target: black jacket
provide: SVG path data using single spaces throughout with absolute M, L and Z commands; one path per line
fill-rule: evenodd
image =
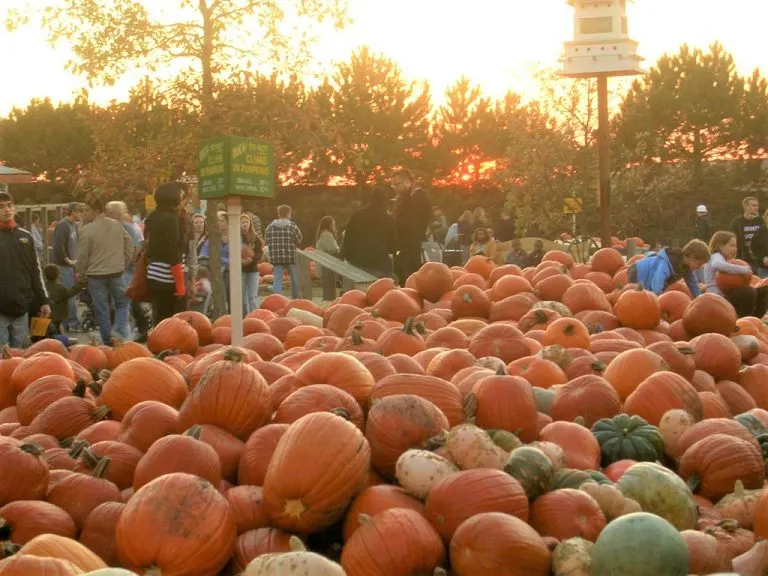
M 392 275 L 392 262 L 389 255 L 395 253 L 397 249 L 396 227 L 393 218 L 387 214 L 383 206 L 378 208 L 368 205 L 354 212 L 346 226 L 342 245 L 341 256 L 353 265 L 370 270 L 378 271 L 386 275 Z
M 34 310 L 49 302 L 36 252 L 32 235 L 26 230 L 17 227 L 12 229 L 0 228 L 0 314 L 13 318 L 17 318 L 27 314 L 30 309 Z
M 708 243 L 710 240 L 714 231 L 712 223 L 709 214 L 705 216 L 697 216 L 695 226 L 695 238 Z
M 762 218 L 758 217 L 751 219 L 746 219 L 742 216 L 733 220 L 729 230 L 736 235 L 738 247 L 737 257 L 749 263 L 755 273 L 757 273 L 758 267 L 763 267 L 762 262 L 764 258 L 768 256 L 768 230 Z
M 76 260 L 77 254 L 70 254 L 70 248 L 71 222 L 66 218 L 62 218 L 56 225 L 54 230 L 53 245 L 53 263 L 60 266 L 69 266 L 65 259 Z
M 184 235 L 182 228 L 182 221 L 174 209 L 159 207 L 145 219 L 145 243 L 147 247 L 147 254 L 150 262 L 160 262 L 172 266 L 182 263 L 182 256 L 185 252 Z
M 398 197 L 395 212 L 398 250 L 410 253 L 421 254 L 421 245 L 423 241 L 430 221 L 432 209 L 424 191 L 417 188 L 407 195 Z

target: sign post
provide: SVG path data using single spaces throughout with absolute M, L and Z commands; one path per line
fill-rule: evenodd
M 201 142 L 199 149 L 199 175 L 198 182 L 200 202 L 212 199 L 227 198 L 227 208 L 229 242 L 230 290 L 229 298 L 231 317 L 231 343 L 236 346 L 242 344 L 243 334 L 242 247 L 240 221 L 242 213 L 241 197 L 274 197 L 275 178 L 273 150 L 270 143 L 249 138 L 226 136 Z

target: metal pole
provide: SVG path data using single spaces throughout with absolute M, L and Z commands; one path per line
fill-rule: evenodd
M 227 207 L 229 230 L 229 244 L 230 258 L 229 262 L 230 296 L 231 332 L 231 342 L 233 346 L 240 346 L 243 338 L 243 309 L 242 256 L 241 252 L 242 246 L 241 238 L 240 217 L 242 213 L 242 208 L 239 196 L 228 196 L 227 201 Z
M 599 165 L 599 187 L 600 205 L 601 237 L 602 247 L 611 247 L 611 232 L 610 179 L 610 140 L 608 98 L 608 76 L 602 74 L 598 79 L 598 125 Z

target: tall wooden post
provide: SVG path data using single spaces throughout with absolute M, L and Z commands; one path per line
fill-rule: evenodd
M 610 196 L 611 192 L 610 171 L 610 134 L 608 100 L 608 75 L 599 75 L 598 80 L 598 135 L 599 157 L 599 185 L 601 232 L 602 247 L 611 247 L 611 213 Z
M 240 222 L 242 211 L 240 196 L 227 196 L 227 208 L 229 232 L 229 248 L 230 252 L 229 267 L 230 293 L 231 335 L 231 343 L 235 346 L 241 345 L 243 337 L 243 304 L 242 261 L 242 248 Z

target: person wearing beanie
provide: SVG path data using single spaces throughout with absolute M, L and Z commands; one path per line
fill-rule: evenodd
M 185 187 L 180 183 L 173 182 L 160 185 L 154 194 L 157 207 L 145 220 L 145 242 L 147 254 L 147 286 L 153 309 L 153 319 L 155 327 L 160 321 L 186 309 L 186 290 L 183 257 L 185 250 L 185 235 L 179 215 L 179 208 Z
M 0 346 L 8 345 L 14 348 L 20 348 L 27 345 L 29 330 L 28 310 L 38 308 L 41 316 L 48 317 L 51 312 L 40 265 L 36 254 L 33 237 L 29 232 L 17 226 L 15 219 L 15 209 L 12 197 L 6 192 L 0 190 Z

